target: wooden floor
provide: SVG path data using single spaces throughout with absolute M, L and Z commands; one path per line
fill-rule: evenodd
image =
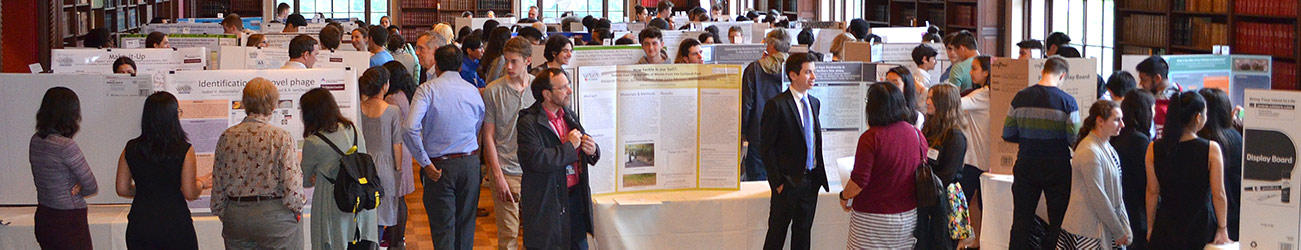
M 434 249 L 430 235 L 428 219 L 422 200 L 422 189 L 420 181 L 415 180 L 416 191 L 404 197 L 408 205 L 409 218 L 406 231 L 407 249 L 430 250 Z M 479 208 L 489 211 L 489 216 L 477 217 L 474 249 L 497 249 L 497 229 L 495 223 L 495 213 L 490 189 L 483 187 L 480 193 Z

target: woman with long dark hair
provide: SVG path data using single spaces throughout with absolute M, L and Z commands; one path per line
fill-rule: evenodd
M 194 227 L 186 201 L 193 201 L 208 184 L 196 178 L 195 150 L 188 142 L 187 136 L 180 124 L 178 102 L 174 95 L 167 92 L 156 92 L 145 99 L 141 120 L 140 136 L 128 142 L 119 159 L 116 180 L 116 191 L 119 196 L 133 199 L 128 218 L 126 241 L 129 248 L 138 249 L 197 249 L 197 240 Z
M 359 211 L 355 213 L 345 213 L 336 208 L 333 185 L 327 180 L 334 179 L 338 171 L 342 171 L 339 160 L 342 156 L 338 152 L 349 152 L 349 148 L 356 147 L 355 153 L 367 153 L 366 142 L 352 122 L 343 116 L 332 94 L 324 88 L 311 89 L 301 97 L 300 102 L 304 126 L 302 159 L 303 187 L 315 187 L 312 204 L 313 209 L 311 219 L 311 245 L 314 250 L 346 248 L 351 240 L 365 240 L 378 243 L 378 234 L 377 211 L 373 209 Z M 359 233 L 361 237 L 355 237 L 354 233 Z
M 504 75 L 504 63 L 498 61 L 502 56 L 506 42 L 511 38 L 511 32 L 510 28 L 504 27 L 497 27 L 490 32 L 486 40 L 488 42 L 485 48 L 485 54 L 480 60 L 480 66 L 477 71 L 486 82 L 492 82 Z
M 921 111 L 922 107 L 919 104 L 919 99 L 925 99 L 920 94 L 924 87 L 918 86 L 912 76 L 911 72 L 905 67 L 901 66 L 892 68 L 886 73 L 886 80 L 894 84 L 897 89 L 901 90 L 905 97 L 906 107 L 912 112 L 906 112 L 904 119 L 915 127 L 920 129 L 924 123 L 925 118 Z
M 1123 115 L 1119 104 L 1106 100 L 1099 100 L 1092 105 L 1079 131 L 1072 161 L 1070 200 L 1063 222 L 1061 235 L 1056 249 L 1101 249 L 1128 245 L 1133 235 L 1130 227 L 1127 213 L 1124 209 L 1119 163 L 1116 150 L 1109 144 L 1109 140 L 1118 134 L 1124 126 L 1122 121 Z
M 391 194 L 399 200 L 397 224 L 389 233 L 393 234 L 389 239 L 389 247 L 404 247 L 405 225 L 408 219 L 408 208 L 402 197 L 415 191 L 412 153 L 405 147 L 400 148 L 402 157 L 396 162 L 398 168 L 394 182 L 397 193 Z M 402 64 L 390 62 L 383 66 L 390 74 L 387 91 L 384 95 L 384 99 L 387 103 L 395 106 L 398 110 L 399 121 L 405 121 L 410 107 L 410 101 L 415 92 L 416 84 L 410 74 L 404 69 Z M 399 127 L 398 133 L 405 133 L 405 128 Z M 399 139 L 397 143 L 403 143 Z
M 961 100 L 962 128 L 969 142 L 966 153 L 965 164 L 959 177 L 964 195 L 968 199 L 969 217 L 975 232 L 973 236 L 962 242 L 960 246 L 979 246 L 979 237 L 982 219 L 982 205 L 979 193 L 981 187 L 979 177 L 988 171 L 987 154 L 988 135 L 990 99 L 989 88 L 989 69 L 992 58 L 988 55 L 976 56 L 968 73 L 971 77 L 974 88 L 963 92 Z
M 966 136 L 962 130 L 959 90 L 957 86 L 951 84 L 944 83 L 933 86 L 928 90 L 929 96 L 926 101 L 926 111 L 928 115 L 922 130 L 929 146 L 927 156 L 935 174 L 943 183 L 947 190 L 962 190 L 961 185 L 957 183 L 964 164 L 968 144 Z M 929 235 L 919 238 L 919 249 L 955 249 L 957 241 L 949 236 L 950 219 L 948 214 L 936 211 L 922 211 L 927 209 L 923 209 L 918 212 L 919 220 L 926 220 L 925 225 L 938 230 L 918 230 L 927 232 Z M 965 216 L 961 224 L 965 226 L 969 225 Z M 928 244 L 923 247 L 921 243 Z
M 385 194 L 377 208 L 378 222 L 385 237 L 379 242 L 385 246 L 393 246 L 393 243 L 401 241 L 401 234 L 395 233 L 405 226 L 405 203 L 398 194 L 396 184 L 399 174 L 401 158 L 409 158 L 409 155 L 402 155 L 402 138 L 401 116 L 397 107 L 389 104 L 382 98 L 389 83 L 390 72 L 381 67 L 372 67 L 364 72 L 359 81 L 359 92 L 362 96 L 360 122 L 362 126 L 362 136 L 369 139 L 368 151 L 374 161 L 377 175 L 381 178 L 380 186 Z
M 96 194 L 98 190 L 95 178 L 76 142 L 72 138 L 79 132 L 81 117 L 79 98 L 73 90 L 65 87 L 54 87 L 46 91 L 36 115 L 36 133 L 31 137 L 29 147 L 29 159 L 38 202 L 34 218 L 35 236 L 42 249 L 91 249 L 92 244 L 88 224 L 85 198 Z
M 1199 131 L 1198 135 L 1211 141 L 1219 143 L 1223 147 L 1224 171 L 1224 183 L 1226 192 L 1228 217 L 1227 230 L 1231 240 L 1238 241 L 1241 184 L 1243 141 L 1243 136 L 1234 126 L 1233 113 L 1234 107 L 1229 97 L 1225 91 L 1215 88 L 1203 88 L 1197 92 L 1206 100 L 1207 107 L 1206 118 L 1206 125 Z
M 1147 216 L 1145 206 L 1147 175 L 1147 169 L 1145 163 L 1145 153 L 1151 142 L 1152 135 L 1150 131 L 1153 121 L 1155 97 L 1146 91 L 1129 91 L 1123 98 L 1121 104 L 1124 126 L 1119 135 L 1113 138 L 1110 143 L 1116 151 L 1120 166 L 1123 197 L 1131 231 L 1137 234 L 1132 239 L 1127 249 L 1140 250 L 1147 249 L 1147 239 L 1144 235 L 1148 229 Z
M 850 213 L 850 233 L 848 245 L 852 249 L 879 248 L 900 249 L 913 248 L 917 240 L 913 235 L 917 220 L 917 200 L 914 174 L 917 166 L 925 161 L 926 139 L 919 130 L 909 124 L 904 118 L 914 111 L 908 107 L 902 92 L 892 84 L 874 84 L 868 90 L 867 112 L 870 129 L 862 134 L 858 140 L 853 170 L 850 179 L 840 195 L 842 209 Z
M 1222 149 L 1218 143 L 1200 137 L 1196 134 L 1206 123 L 1206 102 L 1200 95 L 1194 92 L 1181 92 L 1170 100 L 1162 133 L 1164 137 L 1154 142 L 1147 152 L 1148 177 L 1146 202 L 1149 226 L 1148 237 L 1150 246 L 1157 246 L 1170 249 L 1200 249 L 1209 243 L 1224 244 L 1230 241 L 1227 232 L 1227 200 L 1225 196 Z

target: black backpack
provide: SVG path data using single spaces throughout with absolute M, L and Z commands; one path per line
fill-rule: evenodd
M 334 151 L 340 155 L 340 167 L 334 179 L 326 178 L 334 187 L 334 197 L 338 208 L 345 213 L 355 213 L 362 210 L 376 209 L 383 195 L 375 165 L 371 155 L 364 153 L 356 153 L 357 132 L 353 126 L 353 144 L 347 153 L 343 152 L 330 140 L 319 132 L 315 134 L 330 146 Z

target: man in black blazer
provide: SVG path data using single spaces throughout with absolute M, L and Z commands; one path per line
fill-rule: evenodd
M 521 181 L 520 211 L 524 245 L 528 249 L 587 249 L 586 235 L 593 232 L 591 212 L 591 194 L 587 168 L 599 160 L 599 149 L 594 140 L 586 134 L 572 111 L 567 109 L 572 91 L 568 76 L 561 69 L 548 69 L 539 73 L 531 84 L 531 90 L 537 101 L 527 109 L 520 111 L 520 117 L 517 123 L 520 165 L 523 170 Z
M 820 103 L 818 99 L 808 95 L 808 90 L 814 86 L 814 59 L 809 53 L 795 53 L 786 60 L 784 72 L 791 83 L 788 90 L 767 101 L 761 120 L 761 152 L 772 192 L 768 230 L 763 249 L 782 249 L 789 225 L 791 229 L 791 249 L 809 249 L 812 225 L 816 208 L 818 188 L 829 191 L 823 163 L 820 129 L 818 118 Z

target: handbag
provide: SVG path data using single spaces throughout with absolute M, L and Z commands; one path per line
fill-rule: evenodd
M 948 205 L 951 211 L 948 215 L 949 231 L 949 235 L 951 239 L 959 240 L 971 237 L 974 231 L 973 227 L 970 224 L 969 218 L 968 203 L 960 183 L 955 182 L 947 186 L 948 196 Z
M 930 165 L 926 160 L 926 154 L 925 149 L 922 149 L 919 156 L 923 159 L 920 164 L 916 167 L 915 174 L 915 179 L 917 206 L 920 208 L 928 208 L 940 205 L 941 201 L 948 200 L 943 194 L 945 191 L 941 180 L 934 173 Z M 917 134 L 920 142 L 922 140 L 922 136 L 919 131 Z

